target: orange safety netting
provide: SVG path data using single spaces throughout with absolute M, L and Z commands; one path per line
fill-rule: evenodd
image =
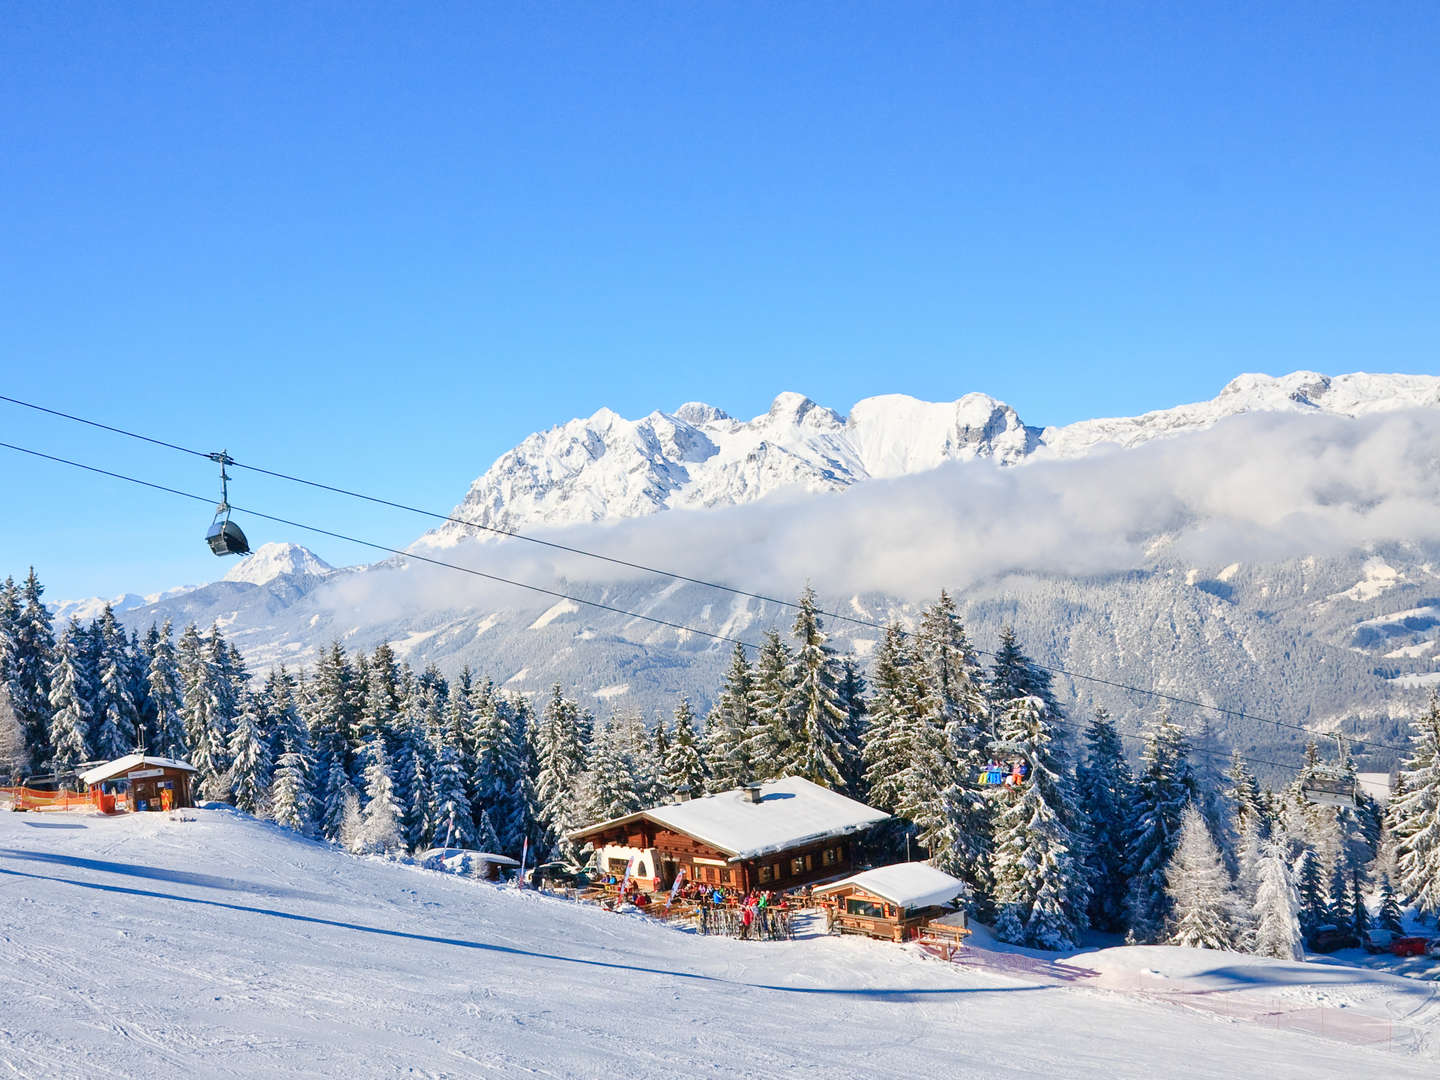
M 89 809 L 97 809 L 114 812 L 114 796 L 105 796 L 98 789 L 87 794 L 69 791 L 48 791 L 16 786 L 12 787 L 0 787 L 0 791 L 10 795 L 14 809 L 37 811 Z

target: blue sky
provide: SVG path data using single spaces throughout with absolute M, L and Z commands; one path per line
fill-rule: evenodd
M 8 4 L 0 45 L 0 391 L 240 458 L 447 509 L 492 459 L 530 432 L 607 405 L 629 416 L 699 398 L 748 417 L 790 388 L 842 410 L 864 395 L 899 391 L 939 400 L 980 389 L 1010 402 L 1034 425 L 1129 413 L 1210 397 L 1239 371 L 1440 371 L 1439 79 L 1433 53 L 1440 12 L 1433 4 L 795 4 L 188 4 Z M 0 452 L 0 575 L 36 564 L 54 599 L 205 581 L 226 569 L 200 545 L 207 510 Z M 209 494 L 217 484 L 207 464 L 0 407 L 7 440 Z M 423 522 L 244 478 L 233 498 L 400 546 L 420 533 Z M 363 550 L 293 534 L 336 563 L 367 559 Z

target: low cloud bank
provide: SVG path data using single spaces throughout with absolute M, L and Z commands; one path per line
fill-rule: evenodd
M 1440 411 L 1418 410 L 1354 419 L 1267 413 L 1233 417 L 1207 431 L 1065 462 L 1038 462 L 1005 470 L 984 462 L 958 463 L 915 476 L 865 483 L 837 495 L 797 496 L 713 511 L 668 511 L 648 518 L 534 533 L 560 543 L 777 596 L 792 597 L 807 579 L 828 596 L 876 591 L 911 600 L 928 600 L 941 586 L 958 589 L 1014 571 L 1079 576 L 1127 571 L 1164 559 L 1201 567 L 1339 553 L 1372 544 L 1440 541 Z M 543 610 L 556 600 L 414 561 L 405 566 L 348 577 L 334 585 L 336 600 L 380 616 L 461 608 Z M 567 591 L 576 585 L 611 586 L 657 581 L 652 575 L 518 541 L 474 543 L 425 553 L 435 558 L 536 585 Z

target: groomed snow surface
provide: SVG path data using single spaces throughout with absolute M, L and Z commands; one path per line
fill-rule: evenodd
M 1343 966 L 1295 965 L 1179 949 L 1117 949 L 1069 957 L 1060 966 L 1032 953 L 975 948 L 968 966 L 940 962 L 909 946 L 819 935 L 776 944 L 700 937 L 631 916 L 376 859 L 355 858 L 221 808 L 183 817 L 0 814 L 0 1068 L 20 1076 L 263 1076 L 892 1077 L 1236 1078 L 1435 1077 L 1440 1024 L 1433 985 Z M 1304 1004 L 1401 1021 L 1418 1034 L 1401 1053 L 1285 1030 L 1130 991 L 1131 978 L 1209 990 L 1208 997 L 1301 995 Z M 1094 972 L 1082 978 L 1039 978 L 1028 968 Z

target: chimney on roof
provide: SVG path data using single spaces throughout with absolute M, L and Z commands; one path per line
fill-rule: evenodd
M 762 785 L 757 782 L 752 782 L 744 786 L 743 790 L 749 803 L 758 804 L 761 802 L 761 797 Z

